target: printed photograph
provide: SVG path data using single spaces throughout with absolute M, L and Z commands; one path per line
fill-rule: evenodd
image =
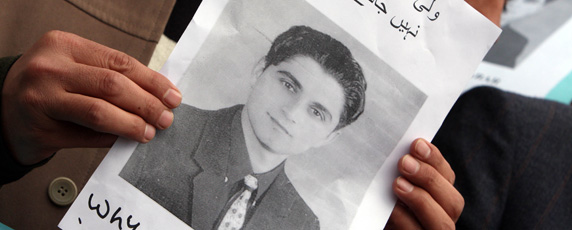
M 175 120 L 169 129 L 157 132 L 155 139 L 146 144 L 139 144 L 119 175 L 128 182 L 194 229 L 348 229 L 366 191 L 374 176 L 416 116 L 427 96 L 388 65 L 373 52 L 305 1 L 300 0 L 286 1 L 238 0 L 228 2 L 207 37 L 190 64 L 183 77 L 177 84 L 183 95 L 183 104 L 174 110 Z M 187 32 L 179 42 L 193 35 Z

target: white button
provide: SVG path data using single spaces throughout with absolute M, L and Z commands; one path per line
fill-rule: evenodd
M 49 196 L 52 202 L 57 205 L 64 206 L 70 205 L 74 201 L 78 194 L 77 188 L 74 182 L 70 179 L 66 177 L 58 177 L 51 182 L 48 190 Z

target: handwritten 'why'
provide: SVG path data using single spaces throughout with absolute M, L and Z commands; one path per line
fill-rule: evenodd
M 105 219 L 108 215 L 110 211 L 110 206 L 108 201 L 104 199 L 105 205 L 105 209 L 102 208 L 104 207 L 100 204 L 94 205 L 93 206 L 92 201 L 94 194 L 92 193 L 89 198 L 88 202 L 88 206 L 90 210 L 95 210 L 97 214 L 101 219 Z M 119 206 L 110 218 L 110 224 L 117 222 L 118 226 L 118 229 L 122 230 L 122 223 L 123 221 L 122 217 L 118 216 L 121 210 L 121 206 L 120 208 Z M 140 224 L 140 223 L 133 224 L 131 223 L 132 215 L 128 215 L 126 222 L 127 227 L 134 230 L 141 225 Z

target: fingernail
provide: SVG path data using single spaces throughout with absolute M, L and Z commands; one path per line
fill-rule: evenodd
M 148 124 L 146 124 L 146 126 L 144 136 L 146 142 L 150 141 L 155 135 L 156 130 L 155 129 L 152 125 Z
M 405 171 L 410 174 L 415 174 L 419 169 L 420 168 L 420 164 L 414 158 L 409 155 L 406 155 L 403 160 L 402 164 Z
M 159 129 L 164 129 L 168 127 L 172 124 L 174 117 L 173 113 L 170 111 L 166 110 L 164 111 L 163 111 L 158 120 L 157 124 Z
M 401 177 L 398 177 L 397 180 L 397 187 L 401 190 L 407 193 L 411 192 L 413 190 L 414 186 L 405 179 Z
M 176 107 L 181 103 L 182 99 L 182 95 L 178 92 L 172 89 L 169 89 L 164 95 L 163 99 L 166 104 L 172 108 L 174 108 Z
M 415 147 L 415 151 L 424 159 L 427 159 L 429 156 L 431 152 L 431 150 L 430 148 L 424 140 L 418 140 Z

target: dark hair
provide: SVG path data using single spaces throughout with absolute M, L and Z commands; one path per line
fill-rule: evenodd
M 344 110 L 341 115 L 336 130 L 340 129 L 354 122 L 364 112 L 366 83 L 361 67 L 353 57 L 348 48 L 340 42 L 328 35 L 306 26 L 294 26 L 277 37 L 274 41 L 268 53 L 265 58 L 265 64 L 264 69 L 271 65 L 276 65 L 297 55 L 302 55 L 312 58 L 322 66 L 343 88 L 345 99 L 344 106 Z

